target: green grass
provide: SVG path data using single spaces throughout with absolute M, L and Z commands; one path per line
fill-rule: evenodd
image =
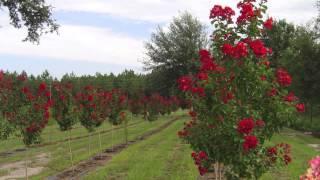
M 8 173 L 9 175 L 9 172 L 5 170 L 0 170 L 0 177 L 3 176 L 7 175 Z
M 299 130 L 306 131 L 315 131 L 320 132 L 320 115 L 318 114 L 314 114 L 312 119 L 311 121 L 310 114 L 305 114 L 300 116 L 299 116 L 295 123 L 292 126 L 292 128 Z
M 181 128 L 184 121 L 185 120 L 181 119 L 159 133 L 146 140 L 132 146 L 115 156 L 105 167 L 101 168 L 96 171 L 89 174 L 85 179 L 91 180 L 96 179 L 96 180 L 103 179 L 151 179 L 165 179 L 184 180 L 188 179 L 192 180 L 197 178 L 198 174 L 190 156 L 191 151 L 188 145 L 182 144 L 176 134 L 177 131 Z
M 264 175 L 261 179 L 265 180 L 274 179 L 279 179 L 280 176 L 281 178 L 282 179 L 299 179 L 299 176 L 303 174 L 306 170 L 308 166 L 307 163 L 311 158 L 315 156 L 320 154 L 319 152 L 318 152 L 313 148 L 308 145 L 311 144 L 320 144 L 320 139 L 305 135 L 300 132 L 289 129 L 285 129 L 281 134 L 275 135 L 270 143 L 271 144 L 282 143 L 287 143 L 291 145 L 292 149 L 292 158 L 293 158 L 292 162 L 289 166 L 276 170 L 273 171 Z
M 191 157 L 190 156 L 191 151 L 188 145 L 182 144 L 176 135 L 176 133 L 182 126 L 182 121 L 179 121 L 164 131 L 142 142 L 130 147 L 114 157 L 106 166 L 91 173 L 84 179 L 88 180 L 119 179 L 137 179 L 141 180 L 146 179 L 171 179 L 192 180 L 197 179 L 198 173 Z M 307 168 L 307 162 L 313 157 L 319 154 L 316 150 L 308 146 L 308 144 L 320 144 L 320 139 L 312 137 L 290 129 L 285 129 L 282 133 L 274 136 L 271 141 L 267 143 L 269 145 L 283 142 L 291 144 L 293 160 L 290 165 L 268 173 L 261 178 L 262 180 L 279 179 L 299 179 L 299 176 L 305 172 Z
M 68 141 L 64 141 L 66 142 L 46 146 L 34 148 L 30 148 L 28 152 L 28 159 L 34 160 L 34 156 L 44 153 L 48 154 L 50 156 L 50 160 L 43 171 L 38 175 L 31 177 L 31 179 L 44 179 L 49 176 L 56 174 L 71 166 L 70 155 L 69 150 Z M 71 146 L 73 153 L 73 159 L 75 164 L 83 160 L 85 160 L 96 154 L 100 152 L 100 148 L 98 135 L 94 135 L 91 139 L 90 153 L 89 150 L 89 137 L 71 141 Z M 155 129 L 175 117 L 182 114 L 178 112 L 173 115 L 169 116 L 164 116 L 160 117 L 157 121 L 151 122 L 142 121 L 142 117 L 137 117 L 133 119 L 130 123 L 142 122 L 130 127 L 129 125 L 128 130 L 129 134 L 127 139 L 132 140 L 150 130 Z M 124 129 L 113 130 L 113 133 L 109 132 L 110 133 L 101 134 L 102 144 L 102 149 L 104 149 L 112 147 L 112 144 L 118 144 L 123 143 L 125 139 L 124 134 Z M 44 133 L 44 142 L 60 140 L 68 138 L 68 132 L 60 132 L 56 125 L 52 124 L 54 125 L 49 126 Z M 18 148 L 22 148 L 24 147 L 20 140 L 16 138 L 12 138 L 7 141 L 3 142 L 3 140 L 0 145 L 0 149 L 2 152 Z M 14 156 L 0 157 L 0 164 L 1 164 L 19 161 L 23 161 L 25 158 L 25 152 L 18 152 Z M 72 137 L 81 136 L 87 135 L 89 133 L 83 128 L 77 128 L 72 131 Z M 109 129 L 112 127 L 107 123 L 101 127 L 96 131 Z
M 84 179 L 90 180 L 119 179 L 137 179 L 141 180 L 146 179 L 192 180 L 197 179 L 198 173 L 196 168 L 190 155 L 191 151 L 189 145 L 183 143 L 177 136 L 177 131 L 183 127 L 183 122 L 188 118 L 181 118 L 181 119 L 162 131 L 148 138 L 129 147 L 118 154 L 105 166 L 98 169 L 90 173 Z M 307 162 L 313 157 L 319 154 L 315 149 L 309 146 L 309 144 L 320 144 L 320 139 L 305 135 L 300 132 L 289 129 L 285 129 L 282 133 L 276 135 L 266 144 L 271 145 L 284 142 L 292 145 L 292 150 L 293 162 L 288 166 L 273 171 L 266 174 L 261 178 L 262 180 L 277 179 L 299 179 L 299 176 L 305 172 L 307 168 Z M 28 154 L 31 159 L 38 154 L 42 153 L 46 153 L 50 155 L 50 162 L 46 165 L 45 169 L 42 173 L 31 178 L 32 179 L 44 179 L 49 176 L 56 174 L 71 166 L 68 145 L 68 142 L 37 148 L 32 148 Z M 88 138 L 81 139 L 72 141 L 71 145 L 73 151 L 75 163 L 85 160 L 92 156 L 100 151 L 98 135 L 92 137 L 91 146 L 91 153 L 88 152 Z M 182 114 L 182 111 L 170 116 L 165 116 L 154 122 L 142 122 L 134 126 L 129 127 L 129 141 L 143 134 L 147 131 L 157 128 L 174 117 Z M 109 148 L 112 144 L 118 144 L 124 142 L 124 135 L 123 128 L 113 132 L 113 142 L 111 141 L 112 137 L 111 133 L 102 134 L 102 143 L 103 149 Z M 48 140 L 50 133 L 56 134 L 57 137 L 51 137 L 51 141 L 68 137 L 66 133 L 59 132 L 55 124 L 52 124 L 46 131 L 43 138 Z M 0 157 L 0 163 L 9 162 L 20 161 L 24 159 L 24 153 L 17 153 L 16 156 Z M 18 139 L 11 139 L 12 142 L 1 142 L 0 150 L 9 149 L 8 147 L 4 147 L 4 143 L 11 144 L 11 147 L 15 148 L 24 146 L 13 146 L 19 144 Z M 82 128 L 78 128 L 73 131 L 72 136 L 82 136 L 87 134 L 86 130 Z M 100 130 L 105 130 L 112 127 L 106 123 Z M 141 121 L 141 117 L 135 119 L 130 123 Z M 7 173 L 8 172 L 0 172 L 0 176 Z

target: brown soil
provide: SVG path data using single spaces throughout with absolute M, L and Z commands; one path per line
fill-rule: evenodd
M 75 166 L 68 169 L 54 176 L 50 177 L 48 177 L 48 180 L 76 180 L 80 179 L 89 172 L 94 170 L 98 167 L 101 166 L 105 166 L 112 158 L 114 156 L 131 145 L 141 141 L 159 132 L 168 127 L 174 122 L 179 119 L 178 118 L 174 118 L 176 119 L 171 120 L 160 127 L 154 130 L 147 132 L 141 136 L 136 138 L 133 140 L 128 142 L 128 144 L 121 144 L 117 145 L 112 148 L 109 148 L 91 158 L 91 159 L 81 162 Z
M 48 154 L 44 153 L 42 153 L 32 158 L 32 162 L 31 160 L 24 161 L 20 161 L 11 163 L 4 164 L 0 166 L 0 171 L 9 172 L 3 176 L 0 177 L 0 180 L 15 179 L 25 178 L 26 174 L 25 168 L 25 164 L 27 161 L 28 166 L 27 170 L 28 174 L 28 176 L 31 176 L 39 174 L 44 169 L 46 164 L 48 164 L 48 163 L 50 159 Z

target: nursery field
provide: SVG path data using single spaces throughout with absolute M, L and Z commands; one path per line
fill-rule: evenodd
M 190 119 L 185 116 L 186 112 L 179 111 L 169 116 L 162 116 L 159 120 L 152 122 L 143 121 L 141 116 L 131 117 L 132 119 L 128 125 L 129 142 L 170 122 L 167 126 L 140 141 L 130 144 L 119 151 L 112 154 L 111 159 L 101 164 L 96 165 L 87 172 L 77 177 L 81 179 L 160 179 L 199 179 L 199 173 L 190 155 L 192 151 L 188 144 L 183 143 L 176 133 L 183 127 L 183 123 Z M 71 146 L 74 167 L 76 168 L 79 163 L 89 159 L 106 149 L 124 143 L 124 130 L 121 126 L 114 126 L 111 132 L 112 126 L 106 123 L 90 134 L 83 128 L 76 125 L 70 134 L 70 146 L 68 145 L 69 133 L 60 132 L 55 124 L 49 125 L 42 135 L 43 141 L 42 145 L 31 147 L 26 152 L 24 146 L 19 139 L 12 137 L 5 141 L 1 141 L 0 150 L 0 179 L 19 178 L 23 179 L 25 175 L 25 161 L 27 159 L 29 179 L 57 179 L 57 175 L 71 168 L 72 164 L 70 158 L 70 148 Z M 304 171 L 307 167 L 307 161 L 311 158 L 315 156 L 320 148 L 320 139 L 290 129 L 286 129 L 279 134 L 275 135 L 267 145 L 271 145 L 283 142 L 288 142 L 292 147 L 292 162 L 289 166 L 275 169 L 270 173 L 264 175 L 261 179 L 297 179 Z
M 21 178 L 25 178 L 25 162 L 27 159 L 28 171 L 28 175 L 30 179 L 45 179 L 50 176 L 57 174 L 72 166 L 70 152 L 70 148 L 72 153 L 72 160 L 74 164 L 76 164 L 91 157 L 105 149 L 121 144 L 125 143 L 125 135 L 123 125 L 115 126 L 105 123 L 94 132 L 89 134 L 87 130 L 79 125 L 75 126 L 74 129 L 69 132 L 61 132 L 56 124 L 49 125 L 42 134 L 43 142 L 39 145 L 34 145 L 27 149 L 25 147 L 19 138 L 11 137 L 7 140 L 0 142 L 0 179 Z M 173 115 L 160 117 L 159 120 L 152 122 L 144 121 L 141 116 L 133 116 L 128 125 L 128 141 L 132 140 L 139 137 L 145 133 L 157 128 L 181 115 L 181 112 L 178 112 Z M 69 136 L 70 138 L 70 147 L 69 144 Z
M 110 163 L 104 167 L 87 175 L 85 179 L 89 180 L 92 179 L 172 179 L 183 180 L 188 179 L 193 180 L 199 178 L 199 174 L 190 155 L 192 151 L 187 144 L 182 143 L 176 135 L 176 132 L 181 128 L 183 121 L 178 121 L 169 128 L 145 141 L 128 148 L 112 159 Z M 299 179 L 299 176 L 304 173 L 309 159 L 316 155 L 320 149 L 320 139 L 309 136 L 297 131 L 289 129 L 285 129 L 282 133 L 275 135 L 268 144 L 272 144 L 284 142 L 288 142 L 292 147 L 292 151 L 293 159 L 291 164 L 286 167 L 278 169 L 274 169 L 271 173 L 265 174 L 261 179 L 265 180 L 276 179 Z

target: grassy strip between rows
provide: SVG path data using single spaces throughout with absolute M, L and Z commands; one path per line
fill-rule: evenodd
M 53 120 L 51 118 L 51 125 L 44 129 L 44 131 L 41 136 L 42 140 L 42 143 L 47 143 L 64 140 L 69 136 L 67 135 L 66 137 L 66 133 L 61 132 L 58 127 L 57 123 Z M 20 139 L 16 137 L 10 137 L 8 140 L 0 141 L 0 152 L 6 152 L 14 149 L 23 148 L 25 147 L 21 139 Z M 88 133 L 88 131 L 83 127 L 79 124 L 77 124 L 71 132 L 71 136 L 73 137 L 77 137 L 81 136 L 89 134 Z M 112 128 L 111 124 L 107 122 L 106 122 L 96 129 L 96 132 L 101 131 L 108 130 Z M 129 121 L 129 125 L 132 124 L 143 121 L 141 116 L 136 117 L 131 115 Z M 1 160 L 0 163 L 2 162 Z
M 68 146 L 67 141 L 63 146 L 57 145 L 50 146 L 46 148 L 49 153 L 50 151 L 50 161 L 45 170 L 40 174 L 36 176 L 32 177 L 32 179 L 43 179 L 51 175 L 56 174 L 71 166 L 70 157 L 68 151 Z M 91 139 L 91 149 L 89 152 L 88 145 L 88 138 L 77 140 L 72 142 L 71 146 L 72 146 L 74 162 L 77 163 L 81 161 L 89 158 L 95 154 L 101 151 L 99 147 L 99 139 L 96 135 L 95 137 Z M 175 116 L 165 116 L 154 122 L 145 122 L 141 123 L 136 126 L 128 127 L 129 134 L 128 139 L 130 140 L 134 139 L 139 136 L 146 132 L 157 128 Z M 104 149 L 112 147 L 112 144 L 119 144 L 124 142 L 124 134 L 123 130 L 119 130 L 112 133 L 105 134 L 101 137 L 102 139 L 102 148 Z
M 45 154 L 49 156 L 49 163 L 45 165 L 45 169 L 39 174 L 30 178 L 31 179 L 46 179 L 46 177 L 56 174 L 71 166 L 70 156 L 69 151 L 68 140 L 67 142 L 55 144 L 43 147 L 31 148 L 27 153 L 28 159 L 33 162 L 28 167 L 38 167 L 39 165 L 35 157 L 41 154 Z M 89 149 L 89 138 L 78 139 L 71 142 L 71 146 L 73 153 L 73 160 L 75 164 L 83 160 L 85 160 L 91 157 L 95 154 L 101 152 L 98 135 L 91 137 L 90 150 Z M 158 120 L 153 122 L 149 122 L 145 121 L 134 126 L 128 127 L 128 139 L 131 140 L 136 138 L 148 131 L 155 129 L 181 114 L 179 112 L 169 116 L 161 116 Z M 101 134 L 102 145 L 102 149 L 106 149 L 112 147 L 112 144 L 119 144 L 124 142 L 125 138 L 123 129 L 113 130 L 113 133 Z M 2 157 L 0 161 L 3 164 L 18 161 L 24 161 L 26 153 L 22 152 L 23 153 L 18 153 L 14 156 Z M 73 130 L 77 132 L 73 134 L 72 133 L 72 137 L 80 135 L 85 135 L 83 134 L 88 133 L 80 128 Z M 56 135 L 62 138 L 68 137 L 68 132 L 61 132 Z M 0 177 L 6 175 L 8 172 L 0 172 Z M 141 118 L 137 121 L 142 121 Z
M 105 167 L 98 169 L 98 170 L 87 175 L 84 179 L 91 180 L 118 179 L 116 180 L 127 179 L 137 179 L 141 180 L 146 179 L 173 179 L 178 180 L 195 179 L 198 177 L 198 173 L 190 157 L 191 150 L 188 145 L 182 143 L 177 136 L 177 132 L 182 126 L 185 119 L 181 119 L 173 124 L 168 128 L 144 141 L 141 142 L 130 147 L 114 157 Z
M 285 129 L 283 132 L 274 136 L 269 144 L 286 143 L 290 144 L 292 148 L 292 162 L 289 166 L 278 169 L 276 169 L 271 172 L 266 174 L 261 178 L 262 180 L 279 179 L 299 179 L 300 175 L 304 174 L 308 167 L 308 161 L 313 157 L 320 154 L 319 151 L 309 145 L 316 144 L 320 144 L 320 139 L 307 135 L 302 134 L 301 132 L 289 129 Z
M 130 147 L 114 157 L 105 167 L 101 168 L 85 177 L 86 180 L 92 180 L 117 179 L 115 180 L 129 179 L 150 180 L 148 179 L 185 180 L 194 180 L 198 178 L 198 173 L 190 155 L 191 151 L 188 145 L 181 143 L 181 142 L 176 135 L 176 133 L 182 126 L 183 121 L 179 121 L 160 133 L 144 141 Z M 275 135 L 270 142 L 268 142 L 269 145 L 283 142 L 291 144 L 292 150 L 293 161 L 289 166 L 274 170 L 266 174 L 261 178 L 262 180 L 279 179 L 299 179 L 299 176 L 305 172 L 307 168 L 307 162 L 313 157 L 319 154 L 315 149 L 309 146 L 309 144 L 320 144 L 320 139 L 312 137 L 290 129 L 286 129 L 280 134 Z

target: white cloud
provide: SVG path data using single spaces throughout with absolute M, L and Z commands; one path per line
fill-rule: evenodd
M 38 46 L 28 43 L 21 42 L 25 35 L 25 31 L 17 30 L 8 25 L 8 14 L 2 15 L 0 11 L 0 23 L 3 27 L 0 30 L 0 54 L 23 55 L 21 56 L 38 57 L 65 60 L 113 63 L 138 66 L 142 64 L 137 60 L 143 58 L 143 39 L 138 39 L 116 32 L 111 29 L 85 26 L 78 26 L 62 24 L 59 32 L 59 36 L 52 34 L 41 37 L 41 44 Z M 144 21 L 164 24 L 166 28 L 174 15 L 175 16 L 180 12 L 187 10 L 196 16 L 202 21 L 209 25 L 209 19 L 208 19 L 210 8 L 215 4 L 228 5 L 235 9 L 237 0 L 48 0 L 55 7 L 55 11 L 60 11 L 101 13 L 130 19 L 134 22 Z M 299 23 L 304 23 L 308 20 L 316 15 L 315 0 L 293 0 L 287 1 L 271 0 L 268 3 L 270 8 L 268 13 L 277 19 L 284 18 L 292 22 Z M 130 31 L 130 26 L 127 30 Z
M 9 26 L 0 27 L 0 54 L 7 54 L 37 57 L 41 57 L 53 59 L 68 60 L 75 60 L 111 63 L 116 64 L 136 65 L 140 63 L 136 59 L 142 56 L 143 48 L 143 40 L 139 39 L 135 39 L 119 33 L 112 32 L 110 29 L 85 26 L 62 25 L 59 31 L 59 37 L 55 34 L 51 34 L 41 37 L 41 45 L 34 45 L 28 42 L 21 42 L 25 35 L 25 32 L 13 28 Z
M 56 10 L 73 11 L 79 11 L 101 13 L 108 14 L 114 16 L 127 18 L 139 21 L 139 20 L 160 23 L 165 23 L 171 20 L 172 16 L 176 16 L 178 12 L 187 10 L 199 17 L 203 22 L 208 22 L 209 10 L 215 4 L 229 5 L 235 9 L 236 0 L 76 0 L 51 0 L 52 5 L 56 7 Z M 271 0 L 267 3 L 270 7 L 269 14 L 278 19 L 285 18 L 289 21 L 299 24 L 304 23 L 311 18 L 317 15 L 317 11 L 315 5 L 316 0 L 293 0 L 287 1 Z

